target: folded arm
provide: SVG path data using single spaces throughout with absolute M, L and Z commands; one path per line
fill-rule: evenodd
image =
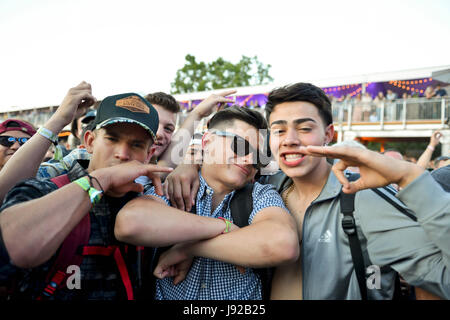
M 241 229 L 206 240 L 200 241 L 193 243 L 184 243 L 176 245 L 169 250 L 163 253 L 153 274 L 160 279 L 170 275 L 170 268 L 194 257 L 203 257 L 232 264 L 238 266 L 259 268 L 264 267 L 268 267 L 292 262 L 298 259 L 299 253 L 299 244 L 295 224 L 292 217 L 283 209 L 276 207 L 269 207 L 260 211 L 255 217 L 252 224 Z
M 191 245 L 187 252 L 192 256 L 198 256 L 208 258 L 246 267 L 267 267 L 295 261 L 298 257 L 299 253 L 299 243 L 295 224 L 293 218 L 283 209 L 276 207 L 270 207 L 263 210 L 255 216 L 252 224 L 237 231 L 207 240 L 201 241 Z
M 148 195 L 140 197 L 131 201 L 121 209 L 117 216 L 115 226 L 115 235 L 118 240 L 124 242 L 142 246 L 157 247 L 167 246 L 186 241 L 195 241 L 214 237 L 222 233 L 227 226 L 223 220 L 214 218 L 195 215 L 169 206 L 160 198 Z

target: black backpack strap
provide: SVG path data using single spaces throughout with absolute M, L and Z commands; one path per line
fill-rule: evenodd
M 248 226 L 248 220 L 253 209 L 253 201 L 252 196 L 253 188 L 254 184 L 248 184 L 240 189 L 236 191 L 230 203 L 230 207 L 233 223 L 241 228 L 247 226 Z
M 362 252 L 361 245 L 360 241 L 357 234 L 357 230 L 353 213 L 354 211 L 354 204 L 355 194 L 347 194 L 341 191 L 340 196 L 340 201 L 341 211 L 344 216 L 342 220 L 342 226 L 349 239 L 349 243 L 353 262 L 361 294 L 362 300 L 367 300 L 366 274 L 365 269 L 365 265 Z
M 399 205 L 399 204 L 394 201 L 388 196 L 378 189 L 374 188 L 370 189 L 394 207 L 400 212 L 407 216 L 414 221 L 418 221 L 415 215 L 408 209 Z M 392 194 L 392 191 L 388 188 L 386 187 L 382 188 L 391 194 Z
M 285 173 L 280 170 L 280 171 L 275 174 L 271 175 L 262 175 L 258 181 L 261 184 L 272 184 L 280 195 L 293 183 L 291 178 L 288 177 Z
M 252 195 L 254 184 L 247 184 L 246 186 L 236 191 L 231 200 L 230 205 L 231 214 L 233 221 L 233 223 L 241 228 L 247 226 L 250 215 L 253 210 L 253 200 Z M 271 282 L 273 272 L 273 268 L 253 268 L 254 272 L 256 273 L 260 280 L 262 284 L 262 296 L 263 300 L 270 300 Z
M 357 235 L 357 230 L 353 214 L 354 210 L 354 204 L 355 194 L 345 194 L 342 190 L 340 193 L 340 199 L 341 211 L 344 216 L 342 222 L 343 231 L 348 235 L 351 253 L 363 301 L 367 299 L 367 294 L 365 266 L 364 260 L 363 258 L 361 244 Z M 407 216 L 414 221 L 418 221 L 413 213 L 408 209 L 400 205 L 379 189 L 375 188 L 370 189 L 400 212 Z M 400 295 L 401 295 L 399 283 L 399 276 L 397 273 L 395 280 L 394 300 Z M 355 181 L 361 176 L 356 173 L 347 174 L 347 179 L 350 181 Z M 387 186 L 387 187 L 380 188 L 384 190 L 394 197 L 396 193 Z

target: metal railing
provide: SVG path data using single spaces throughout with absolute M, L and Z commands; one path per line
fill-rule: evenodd
M 423 98 L 397 99 L 392 101 L 386 101 L 376 102 L 375 100 L 369 103 L 365 103 L 354 99 L 340 102 L 335 100 L 332 105 L 332 113 L 335 124 L 346 126 L 350 126 L 360 124 L 381 124 L 382 126 L 386 123 L 401 123 L 405 125 L 409 122 L 427 121 L 435 123 L 438 121 L 443 125 L 449 121 L 450 115 L 450 97 L 429 99 Z M 48 107 L 50 108 L 10 112 L 2 114 L 3 120 L 10 118 L 18 118 L 28 121 L 38 127 L 43 126 L 57 108 Z M 182 114 L 178 118 L 181 123 L 184 118 Z
M 380 102 L 374 101 L 367 103 L 353 100 L 349 101 L 335 102 L 332 105 L 333 120 L 335 124 L 348 125 L 377 123 L 382 125 L 386 123 L 401 123 L 405 124 L 408 122 L 429 122 L 445 124 L 449 121 L 450 113 L 450 97 L 436 98 L 431 99 L 421 98 L 400 99 L 389 101 L 385 100 Z

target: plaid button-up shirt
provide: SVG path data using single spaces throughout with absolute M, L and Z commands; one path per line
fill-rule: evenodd
M 80 267 L 81 275 L 81 289 L 70 289 L 64 288 L 57 291 L 52 299 L 59 300 L 112 300 L 121 299 L 126 300 L 125 290 L 121 280 L 119 272 L 113 257 L 93 256 L 85 256 Z M 135 197 L 137 193 L 130 193 L 121 198 L 102 197 L 101 201 L 90 210 L 91 231 L 88 245 L 99 246 L 120 245 L 114 236 L 114 226 L 116 214 L 125 203 Z M 19 280 L 18 296 L 22 299 L 34 299 L 41 294 L 45 284 L 45 279 L 54 262 L 56 254 L 50 260 L 38 267 L 30 269 L 19 269 L 9 261 L 0 261 L 0 286 L 5 283 L 13 277 Z M 17 204 L 42 197 L 58 189 L 52 181 L 48 180 L 28 179 L 16 185 L 7 195 L 0 211 Z M 68 173 L 69 180 L 73 181 L 87 174 L 81 165 L 82 161 L 77 161 Z M 135 276 L 134 270 L 129 270 L 131 278 Z M 89 162 L 83 162 L 86 167 Z M 16 236 L 20 239 L 20 235 Z
M 201 257 L 196 257 L 185 280 L 177 285 L 173 285 L 173 278 L 167 278 L 160 280 L 156 279 L 156 300 L 258 300 L 262 299 L 261 290 L 261 282 L 258 277 L 251 268 L 246 268 L 245 273 L 241 274 L 234 265 L 223 262 Z M 200 185 L 196 200 L 196 215 L 218 218 L 223 217 L 232 221 L 230 206 L 230 201 L 236 191 L 227 194 L 223 200 L 212 213 L 211 211 L 212 205 L 213 189 L 209 187 L 200 173 Z M 262 185 L 255 182 L 252 194 L 253 210 L 249 218 L 249 224 L 251 224 L 255 216 L 262 210 L 269 207 L 279 207 L 287 210 L 280 196 L 271 185 Z M 161 198 L 169 205 L 171 205 L 167 198 L 158 196 L 152 188 L 145 193 L 151 195 Z

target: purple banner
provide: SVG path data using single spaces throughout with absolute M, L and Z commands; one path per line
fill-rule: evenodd
M 375 98 L 378 93 L 382 92 L 385 97 L 388 90 L 392 90 L 397 95 L 400 99 L 405 92 L 412 96 L 424 96 L 425 89 L 429 86 L 436 87 L 437 83 L 444 87 L 448 84 L 429 78 L 420 78 L 422 79 L 402 80 L 398 81 L 394 80 L 386 82 L 378 82 L 368 83 L 365 90 L 370 94 L 372 98 Z M 362 92 L 362 88 L 361 84 L 354 84 L 350 85 L 346 85 L 333 87 L 328 87 L 322 88 L 326 94 L 339 98 L 349 95 L 353 97 Z
M 255 95 L 236 96 L 236 104 L 240 105 L 241 106 L 248 106 L 246 107 L 254 106 L 254 107 L 258 106 L 262 106 L 266 104 L 267 102 L 267 95 L 265 94 L 253 94 Z

